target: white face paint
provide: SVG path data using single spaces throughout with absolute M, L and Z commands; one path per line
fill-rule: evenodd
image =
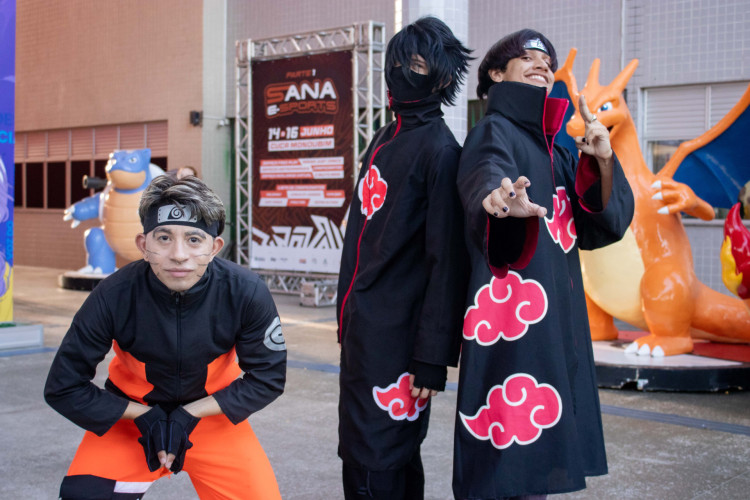
M 264 341 L 264 345 L 269 349 L 273 351 L 282 351 L 286 350 L 285 341 L 283 336 L 279 317 L 277 316 L 266 329 Z
M 223 239 L 219 237 L 214 238 L 202 230 L 192 226 L 176 225 L 164 225 L 157 227 L 146 235 L 140 233 L 136 238 L 136 244 L 141 251 L 144 259 L 150 264 L 152 270 L 159 280 L 172 291 L 185 292 L 198 282 L 205 272 L 208 265 L 223 246 Z

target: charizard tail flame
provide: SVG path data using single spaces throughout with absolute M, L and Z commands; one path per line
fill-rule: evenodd
M 722 277 L 726 287 L 741 298 L 750 306 L 750 231 L 744 226 L 740 217 L 740 203 L 736 203 L 730 210 L 727 216 L 724 227 L 724 242 L 721 249 Z

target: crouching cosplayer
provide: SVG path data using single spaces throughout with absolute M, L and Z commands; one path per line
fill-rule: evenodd
M 220 236 L 225 224 L 225 209 L 218 197 L 197 177 L 160 176 L 145 189 L 139 208 L 143 231 L 135 240 L 144 259 L 128 264 L 101 282 L 91 293 L 74 318 L 51 366 L 45 389 L 45 399 L 57 412 L 87 430 L 59 490 L 62 499 L 87 498 L 139 499 L 156 479 L 185 470 L 201 498 L 280 499 L 273 470 L 247 419 L 282 394 L 285 382 L 286 352 L 277 310 L 267 287 L 253 272 L 215 256 L 225 243 Z M 114 352 L 104 390 L 91 383 L 97 367 L 112 348 Z

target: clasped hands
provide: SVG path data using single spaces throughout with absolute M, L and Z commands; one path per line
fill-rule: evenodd
M 487 213 L 497 218 L 512 217 L 522 218 L 535 216 L 544 217 L 547 212 L 546 208 L 532 202 L 529 198 L 526 190 L 531 184 L 528 178 L 524 176 L 519 176 L 515 183 L 508 177 L 502 179 L 500 187 L 493 190 L 483 199 L 482 204 Z M 586 103 L 585 97 L 581 95 L 579 99 L 579 110 L 585 126 L 584 136 L 575 137 L 576 147 L 583 153 L 595 157 L 604 178 L 605 174 L 604 169 L 608 170 L 607 175 L 611 173 L 613 161 L 613 153 L 609 138 L 609 132 L 605 126 L 598 121 L 596 115 L 591 113 Z
M 188 438 L 200 419 L 192 415 L 181 406 L 168 414 L 158 405 L 133 420 L 142 435 L 138 440 L 143 447 L 149 469 L 152 473 L 162 467 L 177 473 L 182 470 L 186 451 L 191 448 L 192 444 Z

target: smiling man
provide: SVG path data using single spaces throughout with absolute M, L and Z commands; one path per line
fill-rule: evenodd
M 453 492 L 458 499 L 540 499 L 550 495 L 584 489 L 586 477 L 606 474 L 607 467 L 594 365 L 578 250 L 593 250 L 620 240 L 633 216 L 634 199 L 626 177 L 610 145 L 608 131 L 589 110 L 582 95 L 578 106 L 586 128 L 583 136 L 575 138 L 581 157 L 576 157 L 554 140 L 562 126 L 568 101 L 549 97 L 558 60 L 553 46 L 542 33 L 527 29 L 507 35 L 490 48 L 478 68 L 477 97 L 487 100 L 486 114 L 468 134 L 460 160 L 457 181 L 464 210 L 471 271 L 463 329 L 455 437 Z
M 253 272 L 216 256 L 225 243 L 220 236 L 226 219 L 222 201 L 197 177 L 162 176 L 155 179 L 144 192 L 138 209 L 144 231 L 135 238 L 143 259 L 125 266 L 99 284 L 77 313 L 52 364 L 45 389 L 45 400 L 58 412 L 87 431 L 63 482 L 59 497 L 138 499 L 159 478 L 185 469 L 201 498 L 280 499 L 273 471 L 246 418 L 267 405 L 283 392 L 286 366 L 286 350 L 276 307 L 265 284 Z M 97 367 L 111 348 L 114 352 L 104 390 L 91 383 Z

